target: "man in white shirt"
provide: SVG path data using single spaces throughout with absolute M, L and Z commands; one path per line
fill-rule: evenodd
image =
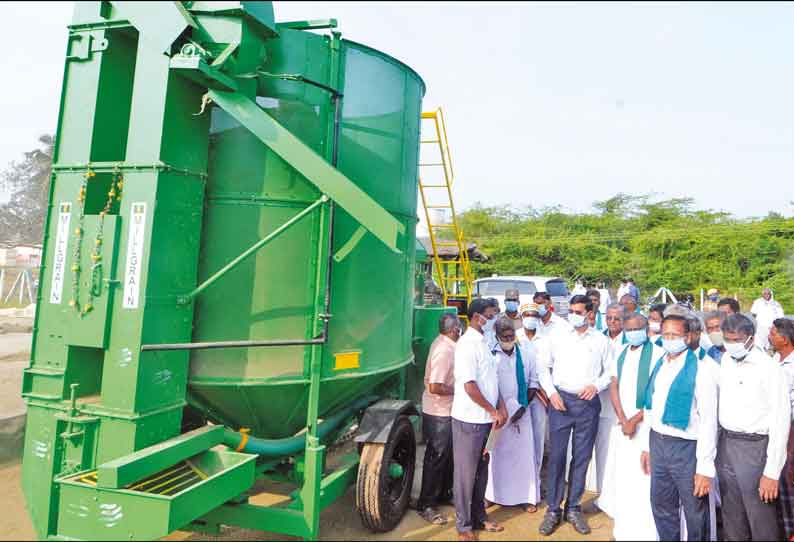
M 610 436 L 612 429 L 617 423 L 617 417 L 610 399 L 610 392 L 608 388 L 599 393 L 601 408 L 593 458 L 588 468 L 588 473 L 586 481 L 586 490 L 599 493 L 597 507 L 613 518 L 613 496 L 603 491 L 605 477 L 613 477 L 616 469 L 614 454 L 610 450 Z M 617 304 L 611 304 L 607 309 L 605 321 L 607 328 L 603 333 L 608 339 L 607 363 L 605 368 L 606 372 L 627 343 L 623 330 L 624 320 L 629 314 L 623 305 Z
M 640 436 L 645 433 L 644 418 L 645 390 L 654 365 L 664 354 L 664 350 L 653 343 L 648 335 L 648 321 L 643 315 L 634 313 L 627 316 L 623 330 L 628 342 L 610 366 L 611 383 L 610 388 L 610 397 L 618 422 L 610 431 L 610 449 L 614 462 L 621 467 L 616 468 L 613 475 L 604 480 L 603 491 L 613 497 L 612 516 L 614 521 L 613 536 L 616 541 L 640 540 L 654 542 L 658 539 L 650 502 L 650 477 L 642 471 L 640 463 L 643 447 Z
M 666 355 L 656 361 L 646 391 L 646 401 L 643 416 L 647 423 L 642 437 L 644 450 L 641 457 L 642 469 L 651 475 L 651 501 L 654 518 L 660 541 L 681 540 L 680 512 L 684 513 L 689 541 L 706 540 L 708 530 L 708 495 L 715 472 L 714 462 L 716 453 L 717 419 L 717 386 L 712 372 L 702 370 L 695 354 L 687 348 L 686 338 L 689 332 L 689 319 L 679 315 L 667 315 L 662 322 L 662 342 Z
M 754 340 L 757 347 L 765 350 L 769 347 L 768 335 L 775 319 L 784 317 L 784 312 L 781 304 L 773 299 L 771 290 L 765 287 L 762 292 L 762 297 L 755 300 L 751 307 L 750 311 L 756 319 L 757 323 L 757 332 Z
M 604 282 L 600 281 L 596 286 L 596 290 L 599 292 L 600 296 L 601 305 L 599 307 L 599 311 L 605 315 L 606 307 L 612 303 L 611 296 L 609 290 L 605 286 Z
M 484 498 L 488 477 L 488 456 L 484 455 L 485 445 L 492 427 L 499 430 L 507 420 L 505 409 L 499 397 L 497 363 L 486 344 L 484 331 L 494 328 L 498 309 L 490 300 L 478 298 L 470 302 L 468 310 L 469 326 L 456 345 L 454 363 L 454 392 L 451 410 L 453 441 L 453 460 L 454 464 L 453 491 L 456 514 L 456 527 L 460 540 L 476 540 L 475 529 L 497 532 L 504 529 L 496 523 L 488 521 L 485 511 Z
M 545 292 L 536 292 L 533 297 L 533 301 L 538 305 L 538 311 L 540 318 L 540 324 L 537 330 L 537 334 L 541 337 L 545 337 L 550 335 L 559 328 L 565 328 L 570 329 L 569 323 L 564 319 L 553 312 L 551 298 L 549 294 Z
M 585 294 L 591 301 L 593 303 L 594 323 L 593 327 L 598 331 L 602 332 L 607 328 L 606 324 L 605 315 L 606 309 L 601 309 L 601 293 L 596 289 L 590 289 Z
M 500 398 L 504 403 L 509 421 L 499 433 L 490 454 L 488 481 L 486 492 L 486 500 L 505 506 L 521 506 L 530 513 L 536 512 L 540 491 L 534 458 L 535 437 L 529 408 L 539 386 L 535 364 L 535 350 L 528 341 L 518 342 L 511 318 L 498 317 L 495 330 L 499 345 L 491 352 L 497 359 Z
M 543 389 L 539 387 L 534 400 L 530 402 L 530 412 L 535 440 L 534 453 L 537 487 L 541 488 L 540 475 L 544 453 L 545 443 L 547 436 L 546 428 L 548 415 L 549 401 Z M 537 330 L 540 325 L 540 320 L 537 303 L 529 303 L 521 306 L 523 331 L 519 331 L 519 340 L 526 349 L 530 351 L 532 356 L 537 360 L 538 347 L 540 342 L 546 340 L 537 335 Z M 535 361 L 536 381 L 538 378 L 538 365 Z
M 794 424 L 790 429 L 787 450 L 787 460 L 780 477 L 779 486 L 778 511 L 783 540 L 794 540 Z M 769 341 L 776 352 L 774 361 L 780 365 L 788 380 L 790 402 L 794 418 L 794 321 L 786 318 L 779 318 L 773 322 L 773 326 L 769 335 Z
M 718 384 L 722 399 L 719 403 L 719 417 L 720 431 L 716 464 L 722 501 L 724 536 L 728 541 L 763 540 L 775 540 L 778 534 L 775 501 L 778 495 L 779 478 L 785 462 L 791 415 L 788 381 L 780 365 L 753 344 L 755 331 L 752 321 L 744 315 L 729 315 L 721 325 L 726 352 L 720 365 Z
M 540 344 L 538 364 L 540 382 L 552 405 L 549 414 L 550 445 L 547 478 L 547 497 L 548 509 L 539 529 L 540 534 L 547 536 L 554 532 L 562 520 L 561 504 L 565 490 L 565 463 L 570 435 L 573 430 L 572 458 L 565 509 L 565 517 L 579 534 L 587 534 L 591 531 L 581 511 L 580 502 L 584 491 L 587 467 L 592 456 L 601 406 L 598 394 L 609 386 L 609 375 L 606 369 L 608 349 L 608 342 L 605 336 L 588 326 L 588 317 L 593 308 L 592 304 L 586 296 L 573 296 L 570 302 L 569 322 L 572 329 L 562 328 L 553 332 Z

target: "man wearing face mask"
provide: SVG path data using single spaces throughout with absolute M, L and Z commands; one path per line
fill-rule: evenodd
M 723 355 L 725 353 L 724 340 L 721 328 L 722 323 L 725 318 L 725 314 L 721 312 L 715 311 L 706 315 L 705 320 L 706 330 L 709 341 L 712 345 L 707 351 L 708 355 L 718 363 L 720 363 Z
M 635 312 L 639 313 L 640 311 L 638 307 L 637 300 L 633 296 L 629 294 L 625 294 L 624 296 L 619 299 L 619 304 L 625 306 L 627 313 L 635 313 Z
M 702 310 L 705 312 L 712 312 L 717 311 L 717 304 L 720 298 L 720 291 L 716 288 L 710 288 L 707 293 L 707 297 L 703 304 Z
M 794 425 L 790 426 L 787 450 L 787 460 L 782 471 L 779 484 L 779 494 L 777 510 L 782 540 L 794 540 Z M 769 334 L 769 341 L 775 351 L 774 361 L 779 364 L 788 379 L 789 395 L 792 411 L 794 418 L 794 321 L 786 318 L 775 319 Z
M 453 492 L 456 515 L 456 529 L 461 540 L 477 540 L 474 531 L 483 530 L 498 532 L 504 529 L 496 523 L 488 521 L 485 511 L 484 498 L 488 475 L 488 456 L 483 453 L 490 430 L 502 428 L 507 419 L 503 403 L 499 397 L 497 363 L 486 344 L 484 330 L 493 327 L 498 309 L 492 301 L 476 297 L 468 306 L 469 326 L 456 345 L 454 364 L 454 392 L 451 412 L 452 422 L 454 471 L 453 480 Z
M 534 348 L 527 348 L 528 343 L 519 343 L 510 318 L 504 316 L 497 319 L 495 329 L 499 345 L 491 352 L 497 358 L 500 397 L 504 403 L 509 421 L 501 431 L 490 454 L 488 482 L 485 495 L 488 501 L 505 506 L 521 506 L 530 513 L 536 512 L 540 494 L 534 458 L 534 444 L 537 439 L 534 434 L 529 408 L 538 387 Z
M 776 505 L 780 475 L 787 457 L 786 449 L 791 419 L 790 386 L 781 366 L 754 345 L 755 328 L 752 321 L 744 315 L 729 315 L 721 325 L 726 351 L 720 366 L 718 383 L 722 400 L 719 405 L 720 432 L 716 464 L 719 475 L 722 500 L 724 535 L 726 540 L 773 540 L 777 538 Z
M 522 318 L 519 312 L 519 301 L 520 297 L 518 289 L 509 289 L 505 291 L 505 316 L 510 319 L 516 331 L 519 331 L 523 328 L 522 323 Z
M 605 478 L 613 477 L 617 467 L 614 462 L 615 456 L 610 451 L 610 434 L 612 429 L 617 423 L 617 417 L 610 400 L 610 393 L 608 388 L 599 393 L 601 408 L 599 419 L 599 426 L 596 438 L 594 454 L 588 469 L 586 490 L 600 494 L 595 505 L 611 517 L 613 513 L 613 497 L 603 490 Z M 614 304 L 607 307 L 606 318 L 607 329 L 603 333 L 609 341 L 607 357 L 608 363 L 607 367 L 615 360 L 627 342 L 623 329 L 623 321 L 629 314 L 624 305 Z
M 661 332 L 661 324 L 667 304 L 662 303 L 651 306 L 648 317 L 648 335 L 650 340 L 657 346 L 661 347 L 662 343 Z
M 537 330 L 538 335 L 544 337 L 551 335 L 551 333 L 559 328 L 566 328 L 570 329 L 570 325 L 567 321 L 556 314 L 552 310 L 552 303 L 550 295 L 545 292 L 536 292 L 533 297 L 533 301 L 538 305 L 538 311 L 541 319 L 540 324 Z
M 689 541 L 706 540 L 708 529 L 708 495 L 715 472 L 714 463 L 716 452 L 717 418 L 717 386 L 713 375 L 701 370 L 696 355 L 687 348 L 686 339 L 689 332 L 689 321 L 683 316 L 671 314 L 665 317 L 662 324 L 663 348 L 667 354 L 654 361 L 645 396 L 643 434 L 638 436 L 643 444 L 641 463 L 644 472 L 651 474 L 651 504 L 659 539 L 664 541 L 681 540 L 680 513 L 684 513 Z
M 593 313 L 594 322 L 593 327 L 598 331 L 602 332 L 607 328 L 604 316 L 600 310 L 601 295 L 598 289 L 591 289 L 586 292 L 586 296 L 590 299 L 593 304 Z
M 546 429 L 548 415 L 549 401 L 543 389 L 539 387 L 536 393 L 536 399 L 530 402 L 530 412 L 533 428 L 533 435 L 535 435 L 534 458 L 537 480 L 537 487 L 541 489 L 540 476 L 547 433 Z M 522 315 L 523 333 L 519 332 L 519 339 L 523 346 L 531 351 L 536 360 L 540 342 L 546 340 L 537 334 L 537 330 L 540 323 L 540 318 L 538 312 L 538 306 L 535 302 L 521 305 L 520 310 Z M 535 368 L 538 374 L 537 362 Z
M 565 519 L 581 534 L 588 534 L 590 529 L 581 511 L 580 502 L 584 491 L 587 467 L 592 456 L 601 406 L 598 394 L 609 386 L 609 375 L 606 369 L 608 361 L 608 341 L 604 335 L 590 328 L 587 323 L 588 313 L 594 309 L 587 296 L 575 296 L 571 298 L 568 319 L 571 329 L 562 328 L 551 333 L 540 345 L 538 360 L 540 382 L 549 397 L 552 407 L 549 412 L 550 445 L 547 478 L 547 497 L 548 509 L 539 529 L 540 534 L 547 536 L 553 533 L 563 519 L 561 506 L 565 489 L 565 463 L 569 440 L 573 431 L 572 446 L 573 450 L 565 508 Z
M 643 418 L 645 391 L 654 363 L 664 355 L 664 350 L 649 340 L 646 317 L 635 313 L 627 316 L 624 325 L 624 332 L 628 341 L 610 367 L 611 384 L 609 389 L 611 401 L 619 423 L 612 427 L 610 433 L 610 449 L 618 466 L 613 475 L 604 480 L 604 492 L 613 496 L 613 517 L 614 521 L 613 536 L 617 541 L 630 540 L 641 540 L 654 541 L 658 539 L 650 503 L 650 477 L 641 470 L 640 461 L 643 449 L 642 440 L 636 436 L 644 433 Z
M 461 333 L 461 324 L 457 315 L 446 313 L 439 319 L 439 335 L 432 343 L 427 357 L 424 380 L 425 388 L 422 397 L 422 433 L 426 446 L 423 464 L 421 490 L 417 505 L 417 509 L 422 517 L 431 524 L 439 525 L 446 524 L 447 520 L 438 510 L 439 505 L 450 500 L 453 479 L 451 413 L 454 391 L 454 359 L 455 347 Z

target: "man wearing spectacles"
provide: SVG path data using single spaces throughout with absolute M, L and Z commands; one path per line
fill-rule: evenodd
M 706 540 L 708 531 L 708 496 L 715 473 L 717 425 L 717 384 L 711 371 L 702 370 L 696 355 L 686 346 L 691 324 L 685 316 L 667 314 L 662 323 L 662 347 L 667 353 L 656 361 L 647 385 L 643 417 L 647 422 L 643 437 L 642 469 L 651 475 L 651 501 L 654 518 L 660 540 L 681 540 L 680 515 L 683 511 L 689 540 Z

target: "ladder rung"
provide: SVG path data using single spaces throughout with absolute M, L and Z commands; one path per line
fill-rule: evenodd
M 429 205 L 425 207 L 427 208 L 430 209 L 432 208 L 445 209 L 450 209 L 453 207 L 446 205 Z
M 420 140 L 420 143 L 424 144 L 427 143 L 427 144 L 434 143 L 439 143 L 442 141 L 435 139 L 433 140 Z
M 435 244 L 438 246 L 448 246 L 457 247 L 460 245 L 456 242 L 436 242 Z
M 430 229 L 431 228 L 437 228 L 448 229 L 453 228 L 456 226 L 453 224 L 429 224 Z
M 446 277 L 445 279 L 448 281 L 452 280 L 461 282 L 465 281 L 465 277 Z
M 447 165 L 443 163 L 443 162 L 441 163 L 419 163 L 420 168 L 421 167 L 424 166 L 432 166 L 439 167 Z
M 422 188 L 446 188 L 449 186 L 445 184 L 438 185 L 435 185 L 421 184 Z

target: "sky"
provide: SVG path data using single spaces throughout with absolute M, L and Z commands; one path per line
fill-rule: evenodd
M 633 194 L 655 192 L 661 197 L 693 197 L 698 207 L 729 211 L 741 217 L 763 216 L 772 211 L 793 216 L 794 146 L 794 3 L 732 2 L 569 3 L 275 2 L 277 21 L 336 17 L 343 36 L 384 51 L 416 69 L 427 85 L 423 109 L 444 108 L 456 176 L 454 191 L 457 208 L 464 209 L 476 204 L 544 207 L 558 205 L 571 212 L 590 212 L 592 203 L 622 192 Z M 0 24 L 4 53 L 0 59 L 0 71 L 7 77 L 0 93 L 0 169 L 36 145 L 38 134 L 52 131 L 56 123 L 71 2 L 9 2 Z

